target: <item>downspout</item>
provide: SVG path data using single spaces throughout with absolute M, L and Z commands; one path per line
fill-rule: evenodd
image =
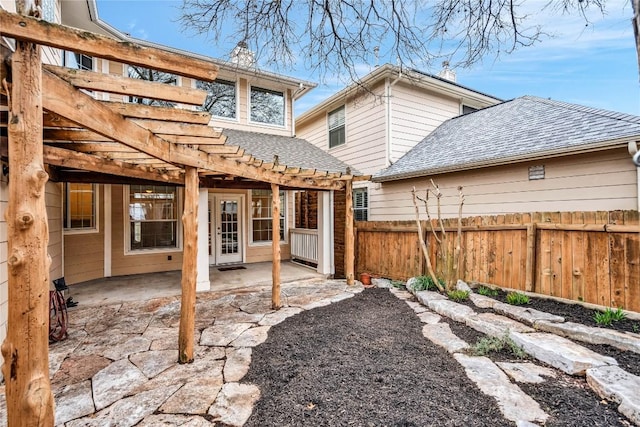
M 638 211 L 640 211 L 640 152 L 637 141 L 629 141 L 628 146 L 628 151 L 632 158 L 634 163 L 636 167 L 637 179 L 637 197 Z

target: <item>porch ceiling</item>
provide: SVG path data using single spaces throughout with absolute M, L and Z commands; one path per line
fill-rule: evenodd
M 91 95 L 92 91 L 99 97 L 104 93 L 127 97 L 134 96 L 177 103 L 186 106 L 201 105 L 206 97 L 206 92 L 195 89 L 105 74 L 45 65 L 42 72 L 43 102 L 43 144 L 44 162 L 49 166 L 51 179 L 122 183 L 124 176 L 128 180 L 184 184 L 185 167 L 197 167 L 203 186 L 251 188 L 259 183 L 277 184 L 287 188 L 343 189 L 346 181 L 356 178 L 348 168 L 340 171 L 334 167 L 316 168 L 309 165 L 283 164 L 275 155 L 272 161 L 265 161 L 263 152 L 260 159 L 240 146 L 228 143 L 222 129 L 209 126 L 211 114 L 194 110 L 98 100 Z M 217 76 L 217 66 L 206 61 L 166 51 L 124 43 L 108 37 L 9 13 L 0 9 L 0 25 L 2 36 L 82 53 L 101 58 L 126 62 L 183 76 L 211 81 Z M 2 76 L 9 76 L 0 88 L 0 155 L 7 158 L 7 143 L 6 130 L 9 120 L 8 106 L 11 80 L 9 60 L 3 62 Z

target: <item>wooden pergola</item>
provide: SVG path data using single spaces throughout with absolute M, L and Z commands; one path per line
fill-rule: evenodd
M 2 346 L 9 425 L 53 425 L 53 399 L 49 381 L 48 352 L 49 269 L 51 261 L 47 253 L 48 233 L 44 187 L 51 175 L 58 181 L 76 181 L 80 175 L 84 181 L 118 183 L 154 181 L 184 186 L 182 294 L 178 361 L 185 364 L 193 360 L 199 186 L 270 186 L 272 190 L 273 235 L 279 235 L 279 188 L 346 190 L 346 216 L 345 271 L 348 285 L 354 282 L 353 212 L 351 191 L 354 178 L 350 172 L 340 173 L 306 169 L 257 159 L 239 147 L 227 145 L 221 131 L 209 126 L 210 114 L 193 110 L 102 101 L 88 94 L 86 90 L 169 101 L 185 105 L 202 105 L 207 92 L 194 89 L 42 64 L 40 46 L 47 46 L 207 81 L 215 80 L 218 70 L 214 64 L 187 56 L 115 40 L 108 37 L 39 20 L 36 7 L 24 5 L 33 2 L 19 1 L 17 15 L 0 9 L 0 36 L 15 39 L 15 51 L 1 66 L 0 104 L 9 108 L 0 114 L 0 126 L 6 127 L 8 137 L 0 137 L 1 154 L 9 161 L 9 201 L 6 216 L 8 233 L 9 307 L 7 337 Z M 280 308 L 280 249 L 278 240 L 273 240 L 273 308 Z

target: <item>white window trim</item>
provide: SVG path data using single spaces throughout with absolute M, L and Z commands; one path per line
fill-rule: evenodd
M 100 209 L 99 198 L 99 191 L 98 184 L 92 184 L 93 188 L 94 196 L 94 209 L 95 227 L 89 228 L 78 229 L 70 228 L 66 228 L 66 224 L 63 224 L 63 234 L 66 235 L 95 234 L 100 233 L 100 224 L 99 220 L 100 216 L 99 213 Z M 62 192 L 66 194 L 68 183 L 64 183 Z M 63 222 L 67 208 L 66 203 L 63 207 Z M 63 202 L 65 199 L 65 194 L 62 194 Z M 68 198 L 67 201 L 68 204 Z
M 247 203 L 248 209 L 248 213 L 247 217 L 248 221 L 248 228 L 247 226 L 248 234 L 248 246 L 254 247 L 258 247 L 271 246 L 273 241 L 261 241 L 255 242 L 253 239 L 253 210 L 251 205 L 252 199 L 252 190 L 248 190 L 248 198 L 249 202 Z M 283 207 L 284 215 L 284 229 L 283 231 L 284 239 L 280 240 L 280 244 L 288 244 L 288 233 L 289 229 L 288 218 L 289 195 L 290 191 L 284 190 L 280 190 L 284 192 L 284 209 Z
M 286 129 L 287 123 L 288 114 L 287 101 L 287 97 L 288 91 L 285 89 L 281 91 L 279 90 L 266 88 L 264 87 L 247 84 L 247 107 L 248 105 L 247 117 L 248 123 L 253 125 L 267 128 Z M 276 92 L 281 92 L 283 95 L 283 100 L 284 104 L 283 109 L 283 125 L 268 123 L 252 121 L 251 116 L 252 107 L 251 102 L 251 92 L 253 87 L 256 87 L 257 89 L 270 90 Z
M 325 122 L 327 139 L 327 147 L 329 151 L 345 147 L 348 145 L 347 136 L 347 126 L 348 120 L 346 104 L 342 104 L 342 105 L 334 108 L 326 112 L 326 118 Z M 329 117 L 332 112 L 334 112 L 342 107 L 344 111 L 344 125 L 345 143 L 337 145 L 333 147 L 330 147 L 330 132 L 331 130 L 329 126 Z
M 129 216 L 130 189 L 130 185 L 123 185 L 123 199 L 124 241 L 124 255 L 128 256 L 168 253 L 182 252 L 183 246 L 183 234 L 182 229 L 181 212 L 183 211 L 182 188 L 176 188 L 177 205 L 176 220 L 177 224 L 176 231 L 176 248 L 161 248 L 139 249 L 131 249 L 130 233 L 131 223 Z
M 355 198 L 355 193 L 361 191 L 366 191 L 367 197 L 367 204 L 366 208 L 356 208 L 355 200 L 354 201 L 353 202 L 354 216 L 354 220 L 355 218 L 355 213 L 356 209 L 360 211 L 366 211 L 367 215 L 367 220 L 365 221 L 370 221 L 370 215 L 371 211 L 370 200 L 371 193 L 369 187 L 367 186 L 362 186 L 360 187 L 355 187 L 353 188 L 353 192 L 354 200 Z

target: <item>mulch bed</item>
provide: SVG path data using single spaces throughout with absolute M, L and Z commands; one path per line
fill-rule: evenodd
M 368 289 L 353 298 L 299 314 L 272 328 L 267 341 L 253 350 L 251 368 L 243 381 L 259 385 L 261 396 L 246 426 L 427 426 L 508 426 L 513 424 L 503 418 L 494 400 L 482 394 L 451 355 L 422 336 L 423 324 L 406 304 L 384 289 Z M 594 393 L 589 391 L 583 379 L 575 379 L 560 375 L 557 379 L 527 388 L 526 392 L 530 393 L 552 417 L 546 424 L 552 426 L 620 426 L 629 425 L 617 412 L 614 405 L 601 402 Z M 455 334 L 471 343 L 483 335 L 461 324 L 453 326 Z M 510 355 L 494 356 L 506 361 Z

